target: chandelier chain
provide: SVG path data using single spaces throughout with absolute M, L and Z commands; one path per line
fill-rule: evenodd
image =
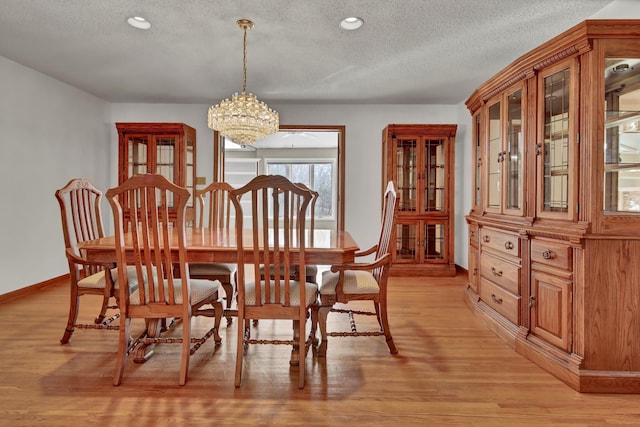
M 243 25 L 243 34 L 244 32 L 243 41 L 243 88 L 242 92 L 246 94 L 247 67 L 246 62 L 247 62 L 246 57 L 247 59 L 247 27 Z

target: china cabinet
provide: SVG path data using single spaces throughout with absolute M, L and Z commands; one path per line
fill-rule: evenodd
M 479 87 L 465 102 L 471 113 L 472 171 L 471 211 L 467 214 L 469 267 L 466 300 L 473 312 L 518 352 L 581 392 L 640 393 L 640 210 L 640 20 L 586 20 L 521 57 Z
M 119 138 L 118 173 L 118 179 L 119 185 L 133 175 L 149 173 L 158 173 L 180 186 L 188 188 L 192 195 L 195 191 L 196 179 L 196 132 L 194 128 L 182 123 L 116 123 Z M 187 219 L 192 221 L 195 215 L 193 196 L 187 205 Z M 170 215 L 175 216 L 176 212 L 170 212 Z
M 383 187 L 390 179 L 395 184 L 399 199 L 399 205 L 395 238 L 391 245 L 392 261 L 391 274 L 413 276 L 422 275 L 451 276 L 455 275 L 453 232 L 453 172 L 456 125 L 426 124 L 392 124 L 383 129 Z

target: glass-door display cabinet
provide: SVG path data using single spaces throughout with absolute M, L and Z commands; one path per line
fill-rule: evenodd
M 149 173 L 157 173 L 162 175 L 179 186 L 186 187 L 192 195 L 187 207 L 187 219 L 193 222 L 195 213 L 193 196 L 195 192 L 196 178 L 196 132 L 194 128 L 182 123 L 139 123 L 116 123 L 119 140 L 118 163 L 118 181 L 120 185 L 129 178 L 135 175 Z M 170 212 L 170 216 L 175 217 L 176 212 Z
M 640 393 L 640 303 L 640 113 L 640 20 L 586 20 L 522 56 L 475 90 L 466 103 L 471 114 L 472 174 L 471 209 L 468 215 L 468 283 L 465 300 L 472 311 L 515 350 L 581 392 Z
M 391 269 L 391 275 L 429 275 L 450 276 L 455 275 L 453 235 L 453 168 L 456 125 L 428 125 L 392 124 L 383 129 L 383 188 L 389 180 L 394 182 L 398 194 L 399 202 L 397 224 L 391 250 L 393 262 Z

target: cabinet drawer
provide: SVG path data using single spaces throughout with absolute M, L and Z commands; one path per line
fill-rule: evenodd
M 531 240 L 531 258 L 532 262 L 536 262 L 552 266 L 566 270 L 572 270 L 572 248 L 567 243 L 559 241 L 549 240 L 541 238 L 536 238 Z
M 480 298 L 488 305 L 513 323 L 518 324 L 520 317 L 520 297 L 514 295 L 484 278 L 481 278 L 480 285 Z
M 480 231 L 480 242 L 482 246 L 491 248 L 498 251 L 517 257 L 520 257 L 520 239 L 515 235 L 496 230 L 482 227 Z
M 483 252 L 481 259 L 481 267 L 480 268 L 482 277 L 483 277 L 502 287 L 516 295 L 520 295 L 520 267 Z

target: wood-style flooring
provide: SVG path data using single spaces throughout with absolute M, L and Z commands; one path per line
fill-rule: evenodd
M 252 346 L 245 357 L 242 387 L 234 388 L 236 324 L 222 326 L 223 343 L 216 348 L 210 340 L 192 358 L 187 385 L 178 386 L 179 345 L 160 346 L 148 362 L 139 366 L 129 358 L 121 386 L 112 386 L 118 332 L 77 329 L 68 345 L 58 344 L 65 326 L 68 301 L 67 283 L 60 283 L 24 297 L 0 305 L 0 426 L 257 426 L 268 425 L 371 426 L 503 426 L 569 426 L 640 425 L 640 395 L 580 394 L 513 351 L 474 317 L 463 301 L 464 278 L 390 278 L 390 327 L 400 354 L 390 355 L 382 337 L 330 338 L 326 360 L 307 355 L 307 386 L 302 390 L 297 389 L 297 371 L 288 365 L 288 346 Z M 290 335 L 291 324 L 261 320 L 253 335 L 280 334 L 284 339 Z M 98 299 L 85 296 L 80 315 L 89 320 L 97 310 Z M 330 314 L 330 329 L 350 328 L 346 315 Z M 202 327 L 211 319 L 197 319 L 193 329 Z M 359 329 L 370 323 L 371 319 L 357 320 Z

